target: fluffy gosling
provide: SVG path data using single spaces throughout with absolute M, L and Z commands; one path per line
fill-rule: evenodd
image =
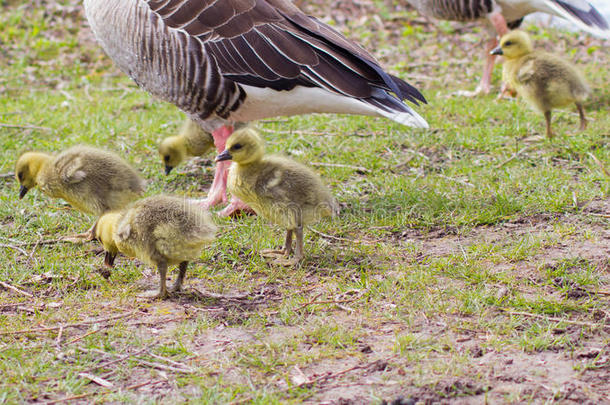
M 233 160 L 228 177 L 228 191 L 251 207 L 255 212 L 268 220 L 285 228 L 287 232 L 283 250 L 274 252 L 287 256 L 285 259 L 277 259 L 281 264 L 292 265 L 297 263 L 303 258 L 303 227 L 318 220 L 323 217 L 330 216 L 337 212 L 337 205 L 329 190 L 314 171 L 288 158 L 274 155 L 265 156 L 264 142 L 255 130 L 250 127 L 236 131 L 228 138 L 225 151 L 216 157 L 216 161 Z M 292 252 L 292 238 L 294 233 L 296 237 L 296 247 L 293 259 L 289 261 L 288 257 Z
M 575 102 L 580 116 L 580 130 L 585 130 L 587 122 L 584 115 L 583 103 L 590 94 L 590 90 L 582 76 L 573 65 L 557 56 L 546 52 L 534 50 L 530 38 L 525 31 L 515 30 L 503 36 L 500 41 L 500 45 L 490 52 L 495 55 L 504 55 L 503 80 L 527 101 L 533 107 L 544 114 L 546 121 L 546 131 L 548 138 L 553 138 L 553 133 L 551 127 L 551 112 L 553 108 L 564 107 Z
M 158 150 L 163 162 L 165 166 L 165 174 L 168 175 L 174 167 L 178 166 L 182 162 L 189 156 L 201 156 L 214 146 L 214 140 L 211 134 L 205 131 L 197 124 L 188 118 L 184 123 L 178 135 L 169 137 L 163 140 L 160 144 Z
M 20 184 L 19 198 L 22 199 L 28 191 L 38 186 L 44 194 L 54 198 L 62 198 L 77 210 L 97 216 L 109 211 L 120 209 L 136 199 L 144 192 L 146 184 L 135 169 L 131 167 L 128 163 L 113 153 L 91 147 L 79 145 L 70 148 L 55 156 L 46 153 L 36 152 L 28 152 L 21 155 L 16 164 L 15 175 Z
M 136 201 L 121 211 L 107 213 L 100 217 L 95 227 L 95 235 L 106 251 L 105 264 L 111 267 L 118 252 L 141 260 L 157 267 L 160 277 L 159 290 L 146 292 L 140 296 L 148 298 L 166 298 L 169 294 L 166 284 L 168 266 L 178 265 L 179 274 L 170 292 L 177 292 L 181 290 L 187 268 L 189 262 L 199 257 L 204 246 L 213 240 L 216 229 L 207 212 L 195 204 L 189 203 L 186 199 L 159 195 Z

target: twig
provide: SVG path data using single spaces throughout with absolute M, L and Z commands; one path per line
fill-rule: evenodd
M 315 162 L 310 162 L 310 165 L 315 166 L 333 167 L 346 168 L 352 169 L 358 172 L 363 173 L 369 173 L 372 171 L 371 170 L 361 166 L 357 166 L 342 164 L 335 163 Z
M 84 378 L 86 378 L 99 385 L 104 387 L 109 388 L 113 387 L 113 384 L 111 382 L 104 379 L 98 376 L 93 375 L 93 374 L 81 372 L 78 375 Z
M 0 127 L 9 128 L 29 129 L 35 129 L 40 130 L 49 131 L 53 130 L 51 128 L 38 126 L 28 124 L 24 125 L 10 124 L 0 124 Z
M 339 304 L 353 302 L 357 300 L 355 297 L 354 299 L 336 300 L 315 301 L 310 302 L 303 304 L 295 310 L 299 310 L 306 307 L 310 305 L 327 304 Z
M 22 247 L 37 246 L 53 244 L 62 243 L 74 243 L 70 241 L 65 239 L 51 239 L 49 240 L 40 240 L 32 242 L 22 242 L 17 245 Z
M 60 327 L 56 340 L 56 345 L 59 346 L 61 345 L 61 341 L 63 333 L 64 328 L 62 327 Z
M 144 386 L 151 385 L 155 385 L 164 382 L 164 380 L 151 381 L 152 380 L 147 382 L 135 384 L 127 387 L 118 387 L 114 389 L 101 392 L 93 392 L 72 396 L 46 402 L 47 405 L 50 405 L 58 403 L 76 400 L 96 395 L 105 395 L 122 390 L 131 390 L 139 388 Z
M 98 319 L 85 321 L 53 327 L 48 327 L 15 331 L 0 331 L 0 335 L 12 335 L 32 333 L 38 333 L 57 330 L 63 329 L 71 327 L 76 327 L 93 324 L 95 323 L 106 322 L 135 315 L 136 311 L 127 313 L 121 314 L 105 318 Z
M 80 336 L 73 339 L 66 343 L 68 344 L 72 344 L 81 340 L 84 338 L 100 331 L 103 328 L 97 328 Z
M 454 178 L 440 174 L 438 174 L 439 177 L 467 186 L 473 188 L 476 186 L 466 181 Z
M 93 367 L 88 371 L 96 370 L 102 368 L 108 368 L 108 366 L 128 360 L 131 356 L 136 356 L 146 351 L 148 349 L 142 349 L 134 353 L 130 353 L 119 357 L 107 363 L 102 363 L 97 365 Z M 95 349 L 91 349 L 91 350 L 83 348 L 79 346 L 78 349 L 83 352 L 96 351 L 97 353 L 101 353 L 107 355 L 117 357 L 117 355 L 99 350 Z
M 187 374 L 190 374 L 195 372 L 195 370 L 189 368 L 185 369 L 162 364 L 139 359 L 133 359 L 136 361 L 140 363 L 141 364 L 146 365 L 153 368 L 161 370 L 170 371 Z
M 347 242 L 354 243 L 369 245 L 373 245 L 377 243 L 382 241 L 382 239 L 372 240 L 365 240 L 351 239 L 339 237 L 323 233 L 312 228 L 309 228 L 310 231 L 324 238 L 334 240 Z
M 184 364 L 159 355 L 153 353 L 147 350 L 147 354 L 159 360 L 161 360 L 169 363 L 174 365 L 175 366 L 180 368 L 192 370 L 192 368 Z
M 292 386 L 287 387 L 280 390 L 277 392 L 286 392 L 298 388 L 307 387 L 326 380 L 333 379 L 350 372 L 355 370 L 368 368 L 381 362 L 386 362 L 393 358 L 394 356 L 387 359 L 379 359 L 375 361 L 365 364 L 361 365 L 357 365 L 333 374 L 327 374 L 319 377 L 312 380 L 305 381 L 299 384 Z M 253 398 L 251 395 L 247 397 L 230 403 L 231 405 L 235 405 L 247 403 L 251 402 Z
M 0 173 L 0 177 L 1 179 L 10 178 L 14 178 L 15 174 L 14 172 L 9 172 L 1 174 Z
M 512 315 L 519 315 L 536 318 L 542 319 L 555 322 L 562 322 L 564 323 L 585 326 L 603 328 L 609 328 L 610 330 L 610 325 L 607 325 L 595 323 L 571 320 L 553 317 L 549 317 L 537 314 L 524 312 L 514 311 L 510 311 L 509 309 L 501 308 L 504 311 Z
M 607 177 L 610 177 L 610 173 L 606 168 L 602 162 L 594 155 L 590 152 L 587 152 L 587 155 L 592 158 L 592 159 L 596 164 L 603 172 Z
M 499 164 L 495 166 L 495 169 L 498 169 L 502 167 L 518 157 L 518 156 L 531 148 L 533 146 L 526 146 L 512 155 L 511 157 Z
M 0 281 L 0 286 L 5 288 L 6 289 L 11 290 L 17 293 L 28 297 L 33 298 L 34 296 L 28 292 L 25 291 L 11 285 L 5 282 Z
M 28 256 L 28 253 L 23 249 L 18 246 L 7 244 L 0 244 L 0 247 L 12 249 L 17 251 L 21 253 L 22 255 L 27 256 Z

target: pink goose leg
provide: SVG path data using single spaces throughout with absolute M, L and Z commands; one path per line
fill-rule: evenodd
M 214 178 L 206 199 L 201 202 L 202 206 L 207 209 L 219 204 L 227 202 L 226 190 L 227 184 L 228 171 L 232 161 L 222 161 L 217 163 Z M 234 130 L 232 126 L 223 126 L 211 133 L 218 153 L 224 152 L 227 140 Z M 218 213 L 220 216 L 231 216 L 236 214 L 241 211 L 253 213 L 253 210 L 240 200 L 232 196 L 230 204 Z

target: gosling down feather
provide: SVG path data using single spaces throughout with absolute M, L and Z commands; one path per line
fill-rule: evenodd
M 288 256 L 292 253 L 292 235 L 296 235 L 296 246 L 294 259 L 285 261 L 286 264 L 296 264 L 303 256 L 303 227 L 325 217 L 331 216 L 338 211 L 338 207 L 328 188 L 323 184 L 319 176 L 309 168 L 286 157 L 272 155 L 265 156 L 263 140 L 253 128 L 245 128 L 237 131 L 227 140 L 226 150 L 216 157 L 218 161 L 232 160 L 234 162 L 230 169 L 228 177 L 228 191 L 250 206 L 257 214 L 287 230 L 284 249 L 278 253 Z
M 209 132 L 203 130 L 199 124 L 189 119 L 187 119 L 183 124 L 179 134 L 164 139 L 159 146 L 159 153 L 165 166 L 165 174 L 167 175 L 178 165 L 188 157 L 203 155 L 214 146 L 214 140 L 212 136 Z
M 125 161 L 113 153 L 91 147 L 79 145 L 70 148 L 55 156 L 46 153 L 36 152 L 27 152 L 21 155 L 16 164 L 15 174 L 21 186 L 19 195 L 20 199 L 24 197 L 28 191 L 37 186 L 42 192 L 51 197 L 63 199 L 76 209 L 85 213 L 98 216 L 108 211 L 120 209 L 136 199 L 144 192 L 146 183 L 135 170 Z
M 166 298 L 169 294 L 166 284 L 168 266 L 178 265 L 179 272 L 171 291 L 175 292 L 180 291 L 189 262 L 198 258 L 206 245 L 213 241 L 216 229 L 207 212 L 200 207 L 181 198 L 159 195 L 136 201 L 121 211 L 107 213 L 100 217 L 95 227 L 95 235 L 106 251 L 105 264 L 113 267 L 115 256 L 120 252 L 130 257 L 135 257 L 149 264 L 157 267 L 160 277 L 159 290 L 143 294 L 143 297 Z
M 288 0 L 84 0 L 86 15 L 97 40 L 118 66 L 142 87 L 154 95 L 177 106 L 213 135 L 217 151 L 221 152 L 236 123 L 271 117 L 313 113 L 342 113 L 385 117 L 408 126 L 427 127 L 427 122 L 402 100 L 416 103 L 426 101 L 419 91 L 406 82 L 385 72 L 370 54 L 329 26 L 303 13 Z M 225 201 L 227 162 L 218 162 L 214 180 L 204 204 L 207 208 Z
M 551 127 L 551 112 L 553 108 L 564 107 L 574 103 L 577 107 L 580 117 L 580 129 L 584 130 L 586 126 L 583 103 L 590 93 L 590 89 L 581 75 L 573 65 L 557 56 L 546 52 L 534 50 L 529 35 L 523 31 L 517 30 L 509 33 L 501 38 L 499 46 L 491 52 L 497 55 L 504 55 L 503 79 L 535 109 L 545 115 L 548 137 L 552 139 L 553 135 Z
M 489 93 L 491 77 L 495 57 L 489 53 L 498 43 L 496 37 L 505 35 L 509 30 L 518 28 L 526 15 L 536 12 L 540 12 L 556 16 L 571 22 L 582 30 L 603 38 L 610 38 L 610 27 L 607 21 L 591 4 L 584 0 L 406 0 L 412 5 L 423 15 L 439 19 L 458 21 L 470 21 L 483 20 L 487 22 L 487 27 L 492 33 L 492 37 L 488 41 L 486 53 L 486 63 L 481 82 L 473 94 L 482 93 Z

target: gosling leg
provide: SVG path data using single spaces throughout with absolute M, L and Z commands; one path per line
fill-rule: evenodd
M 153 290 L 137 295 L 142 298 L 164 299 L 168 297 L 168 291 L 166 285 L 167 263 L 163 262 L 158 264 L 158 270 L 160 278 L 160 284 L 159 291 Z
M 582 131 L 586 129 L 587 125 L 587 119 L 586 121 L 583 105 L 580 103 L 576 103 L 577 108 L 579 113 L 580 121 L 580 128 L 579 126 L 580 131 Z
M 292 266 L 296 266 L 300 262 L 303 257 L 303 229 L 301 225 L 293 230 L 288 232 L 293 232 L 296 236 L 296 244 L 295 253 L 292 258 L 285 257 L 276 259 L 275 262 L 280 265 L 289 267 Z M 287 234 L 287 242 L 288 240 L 288 233 Z M 292 235 L 289 237 L 292 238 Z
M 292 253 L 292 238 L 294 230 L 288 229 L 286 235 L 284 249 L 284 253 L 287 257 L 288 256 Z
M 548 138 L 551 139 L 552 139 L 554 135 L 551 128 L 551 111 L 549 110 L 544 113 L 545 118 L 546 122 L 546 133 Z
M 293 230 L 287 230 L 284 247 L 280 250 L 276 249 L 266 249 L 261 252 L 262 255 L 266 257 L 289 256 L 292 252 L 292 238 Z
M 171 289 L 171 292 L 177 292 L 181 291 L 188 264 L 188 261 L 184 261 L 179 264 L 179 272 L 176 280 L 174 284 Z

